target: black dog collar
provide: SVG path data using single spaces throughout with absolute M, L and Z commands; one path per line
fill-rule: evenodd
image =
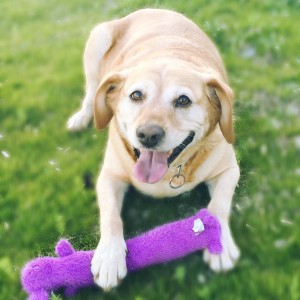
M 170 165 L 181 153 L 193 140 L 195 135 L 195 132 L 191 132 L 185 140 L 178 146 L 174 149 L 172 153 L 168 159 L 168 166 L 170 166 Z M 136 148 L 133 148 L 134 153 L 137 159 L 139 158 L 140 154 L 140 150 Z

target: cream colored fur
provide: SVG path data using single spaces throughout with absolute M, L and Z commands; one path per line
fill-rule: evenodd
M 227 81 L 225 69 L 216 48 L 206 35 L 192 22 L 178 13 L 165 10 L 144 9 L 136 12 L 124 18 L 101 24 L 94 28 L 87 42 L 84 55 L 84 67 L 86 78 L 86 95 L 82 103 L 82 108 L 69 119 L 68 128 L 73 131 L 80 130 L 86 127 L 94 115 L 96 128 L 103 129 L 109 124 L 109 137 L 103 165 L 97 184 L 97 192 L 100 211 L 100 222 L 101 238 L 92 261 L 91 269 L 97 284 L 105 289 L 113 288 L 126 274 L 126 245 L 124 241 L 122 221 L 120 215 L 124 194 L 131 183 L 140 191 L 155 197 L 171 197 L 192 189 L 201 182 L 206 182 L 209 188 L 211 199 L 208 209 L 220 220 L 222 227 L 222 239 L 224 250 L 221 255 L 214 255 L 204 252 L 204 259 L 214 271 L 218 272 L 232 269 L 239 257 L 239 251 L 231 235 L 229 227 L 229 219 L 232 197 L 239 178 L 239 170 L 232 145 L 234 139 L 232 119 L 232 105 L 233 95 Z M 166 133 L 165 138 L 158 151 L 172 151 L 193 130 L 196 134 L 194 140 L 171 165 L 162 180 L 154 184 L 141 183 L 133 175 L 132 171 L 136 160 L 131 152 L 132 147 L 141 147 L 135 133 L 140 124 L 154 123 L 163 127 Z M 168 181 L 175 174 L 177 164 L 183 164 L 182 170 L 188 181 L 179 189 L 170 188 Z M 193 103 L 190 108 L 178 109 L 174 108 L 173 101 L 183 94 L 189 96 Z M 147 97 L 142 103 L 134 103 L 128 96 L 135 90 L 141 90 Z

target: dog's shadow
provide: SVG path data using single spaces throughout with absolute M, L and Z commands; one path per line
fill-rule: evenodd
M 122 213 L 122 217 L 124 225 L 125 238 L 136 236 L 154 227 L 173 221 L 189 217 L 196 213 L 200 209 L 207 206 L 210 198 L 208 190 L 205 184 L 199 184 L 196 188 L 189 192 L 180 195 L 176 197 L 159 199 L 150 197 L 142 194 L 132 187 L 128 191 L 125 196 Z

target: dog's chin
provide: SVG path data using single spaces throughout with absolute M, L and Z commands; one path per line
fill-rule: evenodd
M 152 184 L 157 182 L 161 180 L 168 169 L 170 164 L 174 161 L 187 146 L 193 141 L 195 134 L 194 132 L 191 132 L 178 146 L 171 150 L 167 151 L 161 151 L 150 149 L 140 149 L 134 148 L 134 151 L 137 158 L 137 161 L 134 167 L 133 173 L 136 178 L 140 181 L 146 183 Z

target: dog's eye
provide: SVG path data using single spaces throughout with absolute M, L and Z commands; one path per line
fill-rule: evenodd
M 189 106 L 192 102 L 186 95 L 182 95 L 176 100 L 175 105 L 175 107 L 185 107 Z
M 140 91 L 134 91 L 134 92 L 130 94 L 130 98 L 135 101 L 138 101 L 143 100 L 144 97 L 142 92 Z

